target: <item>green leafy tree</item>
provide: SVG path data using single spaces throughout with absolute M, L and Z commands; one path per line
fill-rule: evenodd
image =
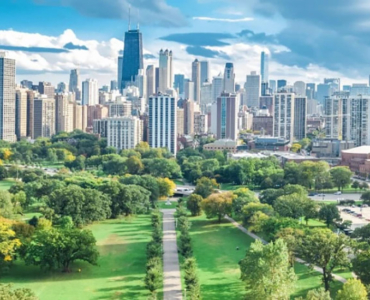
M 69 229 L 59 230 L 55 228 L 50 228 L 52 229 L 36 231 L 31 242 L 26 245 L 26 250 L 23 258 L 27 264 L 30 264 L 50 269 L 61 269 L 65 272 L 69 272 L 70 265 L 77 260 L 85 261 L 96 266 L 99 253 L 96 247 L 96 241 L 91 231 L 89 230 Z
M 291 294 L 294 290 L 294 286 L 297 279 L 293 269 L 290 267 L 287 247 L 283 240 L 278 240 L 274 243 L 263 245 L 261 241 L 258 240 L 252 244 L 244 259 L 240 261 L 241 279 L 245 282 L 247 291 L 247 299 L 263 300 L 284 299 L 288 300 Z
M 333 182 L 340 192 L 341 189 L 342 191 L 343 189 L 343 188 L 351 183 L 352 172 L 351 171 L 348 167 L 338 166 L 340 167 L 335 167 L 330 170 L 330 172 L 332 179 Z
M 200 216 L 202 211 L 201 204 L 203 200 L 202 196 L 201 196 L 197 194 L 193 194 L 189 196 L 187 202 L 187 209 L 191 212 L 192 216 Z
M 370 191 L 366 191 L 361 195 L 360 199 L 364 201 L 362 202 L 365 204 L 370 204 Z
M 209 197 L 203 200 L 201 205 L 203 210 L 208 218 L 212 218 L 217 217 L 219 222 L 221 222 L 222 218 L 226 215 L 227 215 L 231 214 L 232 210 L 232 206 L 233 194 L 230 192 L 226 192 L 222 193 L 219 193 L 210 195 Z
M 360 183 L 357 181 L 353 181 L 351 187 L 356 190 L 356 193 L 357 191 L 360 187 Z
M 204 198 L 206 198 L 212 194 L 215 190 L 215 189 L 219 187 L 215 179 L 210 179 L 206 177 L 201 177 L 203 178 L 198 179 L 194 193 L 199 195 L 203 197 Z
M 187 294 L 187 298 L 192 300 L 201 299 L 200 292 L 200 285 L 199 280 L 197 275 L 197 271 L 196 260 L 193 258 L 189 258 L 185 260 L 184 265 L 184 269 L 185 273 L 184 277 L 186 288 Z
M 134 175 L 139 174 L 143 171 L 144 167 L 144 166 L 140 158 L 136 156 L 132 156 L 126 160 L 127 169 L 129 173 Z
M 259 203 L 253 203 L 253 202 L 244 206 L 242 210 L 243 222 L 246 225 L 250 224 L 253 217 L 256 213 L 261 212 L 266 215 L 268 216 L 272 216 L 274 212 L 273 207 L 267 204 Z
M 370 284 L 370 250 L 368 249 L 367 249 L 363 251 L 359 251 L 354 258 L 353 257 L 352 264 L 353 270 L 361 281 L 365 284 Z
M 233 211 L 235 215 L 241 216 L 242 212 L 242 208 L 246 205 L 250 203 L 258 203 L 259 199 L 256 197 L 255 193 L 246 188 L 239 188 L 239 189 L 232 191 L 235 196 L 233 200 Z
M 328 204 L 330 205 L 325 205 L 320 208 L 318 215 L 320 220 L 326 221 L 325 222 L 327 226 L 328 227 L 334 223 L 335 221 L 340 219 L 340 216 L 339 211 L 336 205 L 334 204 Z
M 23 288 L 13 289 L 11 284 L 0 284 L 0 299 L 7 300 L 36 300 L 38 299 L 33 292 L 29 289 Z
M 162 286 L 163 278 L 162 263 L 160 258 L 156 257 L 149 260 L 146 266 L 146 275 L 144 280 L 146 288 L 151 292 L 151 296 L 155 299 L 156 299 L 156 294 L 158 289 Z
M 330 300 L 332 299 L 329 292 L 322 288 L 318 288 L 320 289 L 311 290 L 308 292 L 306 297 L 304 299 L 303 297 L 295 298 L 295 300 Z
M 366 300 L 368 299 L 368 295 L 366 289 L 366 287 L 362 284 L 360 280 L 355 279 L 351 279 L 344 283 L 344 284 L 342 289 L 338 291 L 336 298 L 336 300 Z
M 365 242 L 369 244 L 370 246 L 370 224 L 368 224 L 362 227 L 356 228 L 353 233 L 352 236 L 357 239 L 361 242 Z
M 9 219 L 12 218 L 13 214 L 13 206 L 11 194 L 7 191 L 0 191 L 0 217 L 9 218 Z
M 329 291 L 330 287 L 330 283 L 333 279 L 332 273 L 335 268 L 348 266 L 349 262 L 348 257 L 348 252 L 349 240 L 345 235 L 341 234 L 339 236 L 328 229 L 313 229 L 302 238 L 297 249 L 298 256 L 307 262 L 311 267 L 316 266 L 323 268 L 323 281 L 325 286 L 325 290 Z
M 288 251 L 289 256 L 289 260 L 291 267 L 294 267 L 295 259 L 295 255 L 297 251 L 298 244 L 300 240 L 300 239 L 304 237 L 304 233 L 303 230 L 299 229 L 291 228 L 283 228 L 277 233 L 275 237 L 278 239 L 282 239 L 286 243 Z

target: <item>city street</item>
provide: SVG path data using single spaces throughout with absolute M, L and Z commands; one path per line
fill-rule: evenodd
M 329 201 L 348 200 L 353 200 L 357 201 L 360 200 L 361 194 L 362 193 L 355 193 L 336 195 L 334 193 L 330 194 L 326 193 L 328 194 L 324 194 L 324 196 L 309 196 L 312 200 L 319 201 Z

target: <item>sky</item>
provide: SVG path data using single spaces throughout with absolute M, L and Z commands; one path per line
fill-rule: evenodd
M 209 60 L 211 67 L 211 76 L 216 76 L 223 71 L 226 62 L 234 62 L 237 83 L 244 84 L 246 75 L 253 71 L 260 72 L 260 55 L 262 50 L 270 54 L 270 79 L 286 79 L 291 84 L 298 80 L 320 83 L 325 78 L 341 78 L 342 84 L 367 83 L 370 72 L 370 2 L 363 0 L 229 0 L 71 0 L 0 0 L 0 51 L 5 50 L 8 56 L 17 60 L 17 80 L 49 81 L 56 85 L 59 81 L 68 83 L 70 69 L 80 68 L 82 80 L 89 78 L 98 79 L 100 86 L 117 78 L 117 58 L 123 47 L 124 32 L 128 29 L 129 6 L 131 9 L 131 28 L 141 27 L 145 57 L 144 65 L 157 64 L 159 49 L 172 49 L 174 57 L 174 73 L 191 77 L 191 63 L 194 59 Z

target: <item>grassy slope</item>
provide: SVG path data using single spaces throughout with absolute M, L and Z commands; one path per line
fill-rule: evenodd
M 85 299 L 147 299 L 148 293 L 145 289 L 143 279 L 145 275 L 146 253 L 145 254 L 146 245 L 149 241 L 151 232 L 150 221 L 150 216 L 139 216 L 130 220 L 110 220 L 89 226 L 98 241 L 98 248 L 100 253 L 99 266 L 91 266 L 85 263 L 77 263 L 72 266 L 72 272 L 68 274 L 57 272 L 52 273 L 42 271 L 38 268 L 25 265 L 17 261 L 8 275 L 2 277 L 2 282 L 13 282 L 16 287 L 27 287 L 32 289 L 41 300 Z M 81 268 L 81 274 L 77 271 Z
M 194 254 L 198 264 L 198 273 L 200 280 L 203 299 L 213 299 L 217 300 L 226 299 L 230 300 L 242 299 L 244 294 L 244 286 L 240 279 L 240 272 L 238 262 L 243 258 L 253 239 L 248 236 L 227 222 L 219 224 L 213 221 L 208 220 L 203 216 L 189 219 L 192 221 L 191 232 Z M 315 272 L 311 272 L 307 267 L 296 263 L 295 270 L 299 280 L 298 280 L 293 297 L 305 296 L 308 290 L 317 288 L 321 286 L 321 274 Z M 333 294 L 340 288 L 341 283 L 337 282 L 332 284 Z M 237 246 L 241 250 L 235 250 Z
M 0 182 L 0 190 L 7 190 L 16 183 L 16 181 L 12 179 L 5 179 L 1 181 Z

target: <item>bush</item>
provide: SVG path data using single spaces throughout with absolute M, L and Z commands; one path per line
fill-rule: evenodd
M 355 205 L 356 202 L 353 200 L 347 199 L 345 200 L 341 200 L 339 201 L 339 205 L 347 206 L 351 205 Z

